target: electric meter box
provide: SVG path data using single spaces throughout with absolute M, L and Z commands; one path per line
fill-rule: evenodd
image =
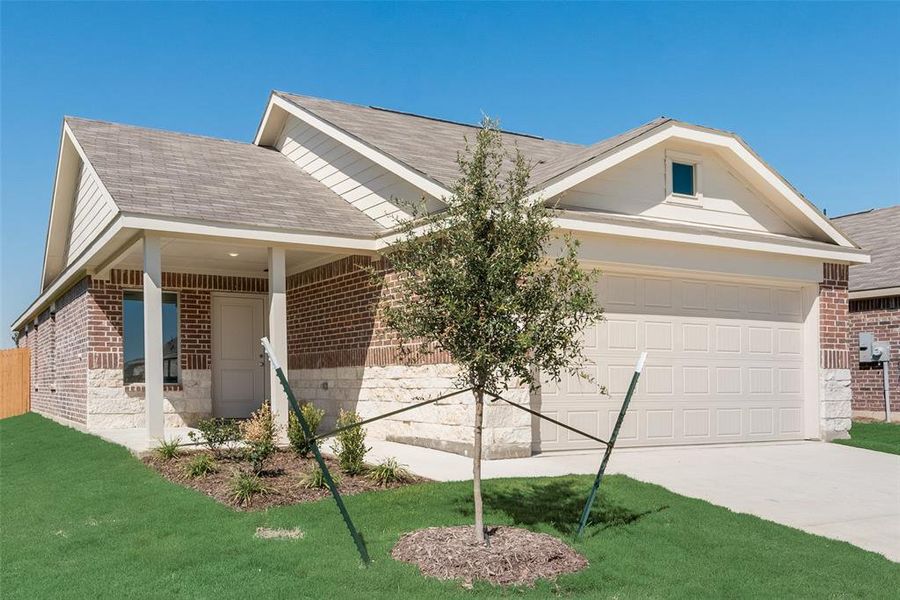
M 889 343 L 875 340 L 874 333 L 868 332 L 859 333 L 859 363 L 885 362 L 889 361 L 891 349 Z

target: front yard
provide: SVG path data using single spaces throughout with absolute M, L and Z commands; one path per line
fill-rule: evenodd
M 472 591 L 455 583 L 423 579 L 413 566 L 392 560 L 388 554 L 402 532 L 429 526 L 469 524 L 472 486 L 468 483 L 429 483 L 347 497 L 347 505 L 364 536 L 375 563 L 363 570 L 333 502 L 329 500 L 257 511 L 237 512 L 200 493 L 167 481 L 123 449 L 31 414 L 0 421 L 0 587 L 4 598 L 331 598 L 574 597 L 609 598 L 890 598 L 900 586 L 900 567 L 877 554 L 670 493 L 662 488 L 615 475 L 607 480 L 594 517 L 600 524 L 573 546 L 591 561 L 588 569 L 530 589 L 503 589 L 477 583 Z M 488 524 L 516 524 L 570 541 L 591 477 L 558 478 L 494 480 L 484 483 Z M 298 539 L 256 539 L 253 534 L 259 526 L 303 530 Z
M 850 431 L 850 439 L 842 440 L 835 440 L 840 444 L 900 455 L 900 424 L 894 423 L 872 422 L 854 421 Z

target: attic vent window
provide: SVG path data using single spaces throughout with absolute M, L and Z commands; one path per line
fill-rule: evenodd
M 666 161 L 665 200 L 670 203 L 685 204 L 692 206 L 702 206 L 703 186 L 702 157 L 698 155 L 666 150 Z
M 696 196 L 695 183 L 695 168 L 693 164 L 687 164 L 673 161 L 672 166 L 672 190 L 674 194 L 692 197 Z

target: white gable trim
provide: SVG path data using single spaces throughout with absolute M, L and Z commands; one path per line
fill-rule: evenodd
M 568 173 L 549 180 L 531 195 L 534 200 L 552 198 L 648 149 L 669 139 L 676 138 L 704 144 L 729 150 L 761 177 L 792 205 L 800 211 L 805 218 L 837 245 L 850 248 L 857 248 L 852 242 L 832 225 L 828 219 L 790 186 L 737 137 L 675 122 L 671 122 L 651 131 L 641 135 L 604 155 Z
M 364 141 L 331 124 L 312 113 L 284 99 L 273 93 L 254 141 L 259 146 L 268 121 L 272 116 L 271 108 L 275 106 L 296 117 L 336 140 L 432 196 L 439 199 L 450 195 L 450 191 L 438 182 L 428 177 Z

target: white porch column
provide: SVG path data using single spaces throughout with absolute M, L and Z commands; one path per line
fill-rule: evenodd
M 270 341 L 277 358 L 283 367 L 286 375 L 288 371 L 287 340 L 286 281 L 285 258 L 285 250 L 281 248 L 270 248 L 268 250 L 269 298 L 268 327 Z M 271 405 L 276 426 L 279 430 L 279 437 L 285 442 L 288 419 L 288 402 L 287 397 L 274 371 L 269 368 Z
M 145 403 L 147 430 L 150 439 L 162 439 L 164 434 L 163 375 L 162 308 L 160 238 L 157 234 L 147 234 L 143 238 L 143 302 L 144 336 Z

